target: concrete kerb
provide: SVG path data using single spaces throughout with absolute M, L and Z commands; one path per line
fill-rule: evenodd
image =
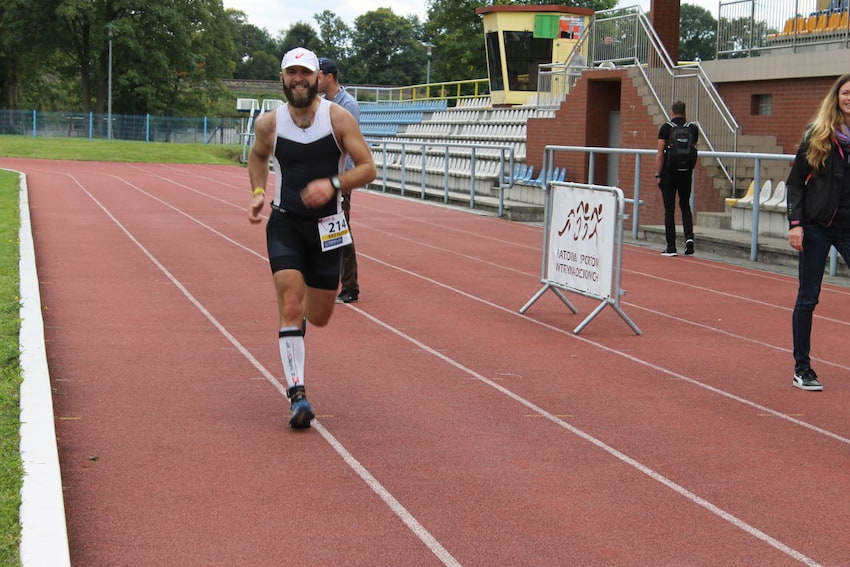
M 24 470 L 20 512 L 21 532 L 20 556 L 23 567 L 71 567 L 70 558 L 51 390 L 50 378 L 46 355 L 43 320 L 29 206 L 26 174 L 15 171 L 20 177 L 19 201 L 20 215 L 20 227 L 19 231 L 21 324 L 19 337 L 20 361 L 23 379 L 20 390 L 20 451 Z

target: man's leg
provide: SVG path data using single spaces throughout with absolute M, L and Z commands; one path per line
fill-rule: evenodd
M 693 255 L 695 250 L 694 241 L 693 217 L 690 202 L 692 191 L 692 183 L 693 175 L 691 171 L 680 173 L 677 182 L 680 209 L 685 239 L 685 255 Z
M 304 332 L 302 325 L 305 313 L 305 298 L 307 294 L 303 276 L 299 270 L 285 269 L 274 273 L 274 281 L 278 303 L 279 315 L 279 348 L 284 375 L 287 385 L 287 395 L 291 402 L 290 427 L 297 429 L 309 427 L 315 415 L 305 395 L 304 384 L 304 372 L 306 353 L 304 341 Z
M 690 204 L 690 200 L 692 191 L 692 172 L 681 172 L 677 180 L 677 187 L 679 199 L 679 204 L 682 220 L 684 234 L 686 239 L 693 239 L 694 235 L 693 228 L 693 221 L 692 212 Z
M 342 265 L 341 288 L 339 295 L 339 301 L 346 303 L 359 300 L 359 289 L 355 243 L 353 239 L 351 244 L 343 249 L 342 256 Z M 343 209 L 350 232 L 351 230 L 350 218 L 351 200 L 351 192 L 347 192 L 343 194 Z
M 670 252 L 675 253 L 676 247 L 675 220 L 675 204 L 676 190 L 673 179 L 669 176 L 665 174 L 662 178 L 659 186 L 662 193 L 664 208 L 664 214 L 665 234 L 667 246 L 666 253 Z

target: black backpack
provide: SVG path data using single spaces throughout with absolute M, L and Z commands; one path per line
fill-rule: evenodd
M 696 164 L 697 156 L 696 141 L 690 126 L 693 124 L 689 121 L 681 126 L 669 120 L 668 124 L 671 128 L 668 140 L 665 149 L 665 168 L 669 171 L 683 171 L 692 170 Z

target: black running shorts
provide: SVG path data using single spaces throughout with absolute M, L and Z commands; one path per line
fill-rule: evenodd
M 268 255 L 272 273 L 287 269 L 293 269 L 301 272 L 307 286 L 318 289 L 337 290 L 339 282 L 341 269 L 342 247 L 322 253 L 316 220 L 298 216 L 291 213 L 273 210 L 266 228 Z

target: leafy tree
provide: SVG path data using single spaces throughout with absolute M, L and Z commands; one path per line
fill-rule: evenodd
M 340 18 L 333 12 L 329 10 L 325 10 L 314 15 L 314 19 L 318 22 L 319 27 L 320 45 L 317 53 L 334 60 L 342 66 L 346 63 L 351 54 L 352 46 L 352 37 L 353 33 L 350 27 Z
M 241 79 L 248 79 L 268 80 L 276 78 L 279 68 L 279 62 L 278 47 L 267 31 L 248 23 L 245 13 L 237 10 L 229 9 L 225 11 L 229 21 L 230 35 L 234 39 L 235 49 L 234 55 L 235 65 L 234 78 Z
M 487 77 L 487 68 L 482 19 L 474 10 L 487 4 L 480 0 L 430 0 L 425 34 L 434 46 L 432 53 L 431 77 L 433 82 L 478 78 Z
M 229 29 L 228 19 L 219 0 L 149 0 L 143 7 L 126 10 L 114 23 L 114 60 L 118 73 L 113 72 L 116 108 L 120 112 L 162 114 L 196 114 L 211 97 L 215 97 L 219 89 L 216 79 L 231 76 L 235 65 L 232 58 L 235 48 Z
M 303 47 L 316 52 L 322 47 L 321 42 L 315 30 L 309 23 L 303 22 L 296 22 L 285 31 L 280 43 L 281 56 L 288 51 L 297 47 Z
M 405 18 L 394 13 L 388 8 L 379 8 L 356 17 L 353 41 L 354 55 L 357 63 L 350 72 L 351 81 L 363 84 L 392 85 L 406 85 L 424 81 L 425 61 L 424 50 L 416 38 L 417 18 Z
M 679 56 L 682 61 L 710 60 L 716 58 L 716 36 L 717 22 L 709 11 L 702 7 L 691 4 L 682 4 L 680 15 L 680 33 Z
M 54 36 L 51 29 L 43 23 L 54 19 L 55 2 L 46 1 L 34 2 L 26 0 L 3 0 L 0 4 L 0 107 L 11 109 L 17 108 L 21 90 L 43 78 L 42 67 L 51 54 L 55 44 Z

